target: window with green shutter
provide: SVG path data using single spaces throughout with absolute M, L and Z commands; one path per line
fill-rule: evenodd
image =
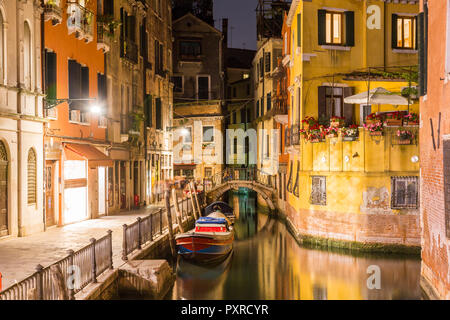
M 301 14 L 299 14 L 301 13 L 297 14 L 297 46 L 300 47 L 301 45 Z

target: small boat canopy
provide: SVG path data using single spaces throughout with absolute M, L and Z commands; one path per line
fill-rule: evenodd
M 233 208 L 232 208 L 226 203 L 221 201 L 217 201 L 212 203 L 205 208 L 205 215 L 209 215 L 211 213 L 215 211 L 219 211 L 226 215 L 234 214 L 233 213 Z
M 201 217 L 195 222 L 198 224 L 227 224 L 227 222 L 225 218 L 219 218 L 205 217 Z

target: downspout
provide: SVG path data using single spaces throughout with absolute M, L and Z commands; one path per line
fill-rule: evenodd
M 44 15 L 44 11 L 42 10 L 41 17 L 40 25 L 41 31 L 40 29 L 41 39 L 41 89 L 43 94 L 46 94 L 45 81 L 45 65 L 46 61 L 45 50 L 45 28 Z M 46 192 L 47 184 L 44 180 L 43 187 L 43 223 L 44 231 L 46 231 L 46 202 L 47 204 L 46 197 Z M 44 148 L 43 153 L 43 180 L 46 176 L 46 166 L 45 149 L 46 151 L 45 145 L 46 123 L 43 123 L 43 144 Z M 45 112 L 45 101 L 43 102 L 42 113 L 44 118 L 46 117 Z M 44 0 L 41 0 L 41 5 L 42 9 L 44 8 Z
M 387 7 L 386 2 L 383 2 L 384 9 L 384 13 L 383 17 L 384 21 L 383 23 L 384 29 L 384 39 L 383 44 L 384 48 L 383 61 L 383 68 L 385 72 L 386 70 L 387 47 L 386 43 L 387 37 L 387 29 L 386 24 L 387 18 L 386 20 L 387 13 L 386 11 Z M 394 27 L 393 25 L 392 27 Z
M 18 211 L 18 215 L 17 219 L 18 223 L 18 237 L 22 236 L 21 227 L 22 229 L 22 171 L 21 167 L 22 163 L 21 142 L 21 121 L 20 118 L 17 122 L 17 150 L 18 166 L 17 170 L 18 174 L 18 181 L 17 185 L 18 189 L 17 195 L 18 203 L 17 209 Z M 18 92 L 17 107 L 17 111 L 21 116 L 22 112 L 22 107 L 21 102 L 20 95 L 23 89 L 21 83 L 20 74 L 21 76 L 21 71 L 20 58 L 17 61 L 17 84 Z M 16 29 L 17 53 L 17 57 L 21 56 L 20 51 L 20 47 L 19 16 L 19 8 L 16 8 Z M 19 6 L 24 6 L 19 2 L 16 4 Z

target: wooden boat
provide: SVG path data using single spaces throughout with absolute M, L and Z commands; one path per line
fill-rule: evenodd
M 233 208 L 226 203 L 222 201 L 216 201 L 208 205 L 204 210 L 204 212 L 205 216 L 209 216 L 211 214 L 215 212 L 219 212 L 226 216 L 232 225 L 235 221 L 235 217 Z
M 197 220 L 194 229 L 186 233 L 175 236 L 178 254 L 187 260 L 189 260 L 195 263 L 210 264 L 223 261 L 231 253 L 233 245 L 234 235 L 233 227 L 231 227 L 227 217 L 219 212 L 215 212 L 207 217 L 202 217 Z

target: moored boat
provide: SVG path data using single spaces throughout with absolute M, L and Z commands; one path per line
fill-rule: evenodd
M 189 232 L 175 236 L 178 254 L 187 260 L 190 260 L 196 263 L 208 264 L 222 261 L 229 255 L 232 250 L 234 237 L 234 231 L 225 215 L 218 212 L 215 212 L 209 216 L 200 218 L 196 221 L 195 228 Z
M 232 224 L 234 223 L 235 219 L 235 217 L 233 208 L 226 203 L 222 201 L 215 201 L 206 207 L 204 211 L 205 215 L 205 216 L 209 216 L 213 213 L 215 212 L 219 212 L 225 216 L 230 222 Z

